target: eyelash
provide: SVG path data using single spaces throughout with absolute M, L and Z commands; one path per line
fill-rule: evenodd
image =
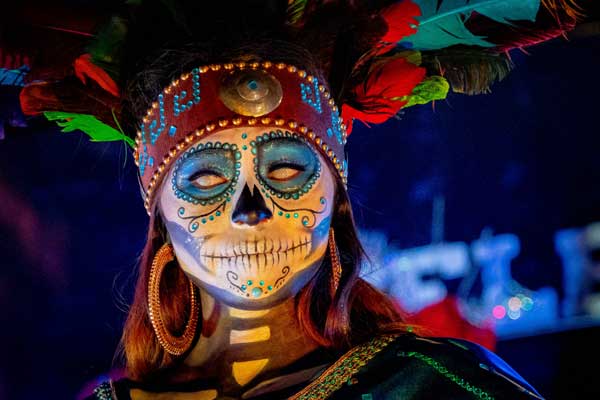
M 305 171 L 307 166 L 287 161 L 279 161 L 270 165 L 268 171 L 269 173 L 281 168 L 289 168 L 296 169 L 301 171 Z
M 213 170 L 204 169 L 198 171 L 191 175 L 188 179 L 191 182 L 204 175 L 214 175 L 220 177 L 224 177 L 222 174 Z

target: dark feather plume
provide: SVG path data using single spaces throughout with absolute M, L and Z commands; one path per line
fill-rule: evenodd
M 429 75 L 442 75 L 447 79 L 453 92 L 471 95 L 489 93 L 492 84 L 505 78 L 514 66 L 506 54 L 483 51 L 479 48 L 455 46 L 455 47 L 429 52 L 422 52 L 422 66 L 426 67 Z
M 524 48 L 562 36 L 573 29 L 583 15 L 571 0 L 544 0 L 544 7 L 540 7 L 535 22 L 527 21 L 520 21 L 512 26 L 499 23 L 479 14 L 475 14 L 470 17 L 466 24 L 469 30 L 476 35 L 482 36 L 495 45 L 491 50 L 497 52 L 503 52 L 518 48 Z

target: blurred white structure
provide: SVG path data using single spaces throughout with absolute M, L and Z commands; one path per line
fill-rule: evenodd
M 414 248 L 401 250 L 389 245 L 386 236 L 380 232 L 363 232 L 361 236 L 368 253 L 372 258 L 372 264 L 364 274 L 364 278 L 396 299 L 408 312 L 415 313 L 430 305 L 442 301 L 448 294 L 447 281 L 459 282 L 455 294 L 461 301 L 461 311 L 467 320 L 476 325 L 493 317 L 498 338 L 519 335 L 528 335 L 557 327 L 559 319 L 558 295 L 555 288 L 544 287 L 534 291 L 528 289 L 513 279 L 511 273 L 511 263 L 520 253 L 520 242 L 517 236 L 510 234 L 493 235 L 485 231 L 481 238 L 471 243 L 458 242 L 450 243 L 445 242 Z M 480 290 L 473 291 L 476 282 Z M 542 265 L 539 273 L 543 273 Z

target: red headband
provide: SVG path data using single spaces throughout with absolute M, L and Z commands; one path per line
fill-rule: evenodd
M 139 168 L 141 183 L 145 192 L 145 206 L 148 212 L 153 201 L 154 189 L 158 187 L 171 162 L 200 138 L 222 130 L 237 127 L 262 126 L 295 132 L 304 136 L 329 160 L 346 183 L 347 167 L 344 151 L 347 136 L 346 129 L 339 116 L 339 111 L 326 87 L 317 78 L 298 68 L 281 63 L 266 62 L 220 64 L 198 67 L 183 75 L 166 87 L 144 117 L 136 138 L 137 148 L 134 157 Z

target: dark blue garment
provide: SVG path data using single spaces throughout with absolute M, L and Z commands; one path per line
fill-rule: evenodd
M 353 348 L 308 382 L 278 391 L 252 397 L 231 397 L 221 396 L 216 399 L 246 398 L 254 400 L 294 399 L 371 400 L 481 399 L 504 399 L 509 400 L 544 398 L 514 370 L 496 355 L 478 344 L 459 339 L 422 337 L 412 334 L 396 335 L 383 335 Z M 103 392 L 89 398 L 89 400 L 129 400 L 129 389 L 133 387 L 144 388 L 143 384 L 122 380 L 104 385 Z M 150 391 L 193 392 L 207 386 L 198 381 L 191 386 L 158 388 L 154 385 Z

